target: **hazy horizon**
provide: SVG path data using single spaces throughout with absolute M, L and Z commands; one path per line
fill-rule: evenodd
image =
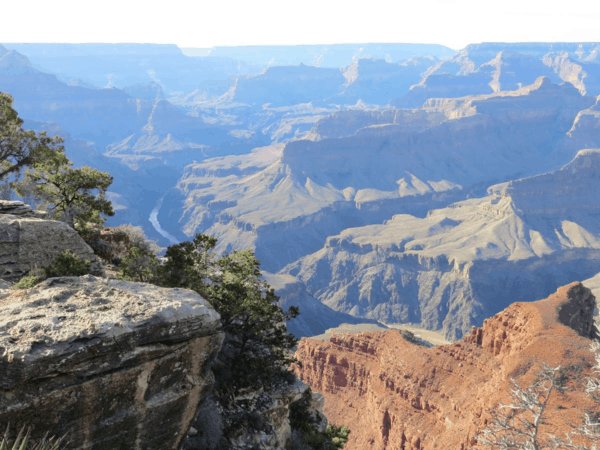
M 301 4 L 285 4 L 272 0 L 211 2 L 192 6 L 179 0 L 173 0 L 166 9 L 162 4 L 145 1 L 120 2 L 113 0 L 104 1 L 101 7 L 84 5 L 73 0 L 59 0 L 52 2 L 29 0 L 4 5 L 4 15 L 14 19 L 5 21 L 0 32 L 0 43 L 139 43 L 174 44 L 181 48 L 211 48 L 217 46 L 278 45 L 329 45 L 347 43 L 407 43 L 438 44 L 457 50 L 471 43 L 496 42 L 600 42 L 600 4 L 588 4 L 584 13 L 566 9 L 563 2 L 534 0 L 527 2 L 508 0 L 501 4 L 487 4 L 473 0 L 430 0 L 390 5 L 386 1 L 374 0 L 366 7 L 354 7 L 346 2 L 307 0 Z

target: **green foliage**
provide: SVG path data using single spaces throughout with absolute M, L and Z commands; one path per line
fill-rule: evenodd
M 58 254 L 54 262 L 48 267 L 43 269 L 47 278 L 65 276 L 80 276 L 88 274 L 90 271 L 90 261 L 81 259 L 69 250 L 66 250 Z
M 15 176 L 24 168 L 30 166 L 34 163 L 43 159 L 50 153 L 60 153 L 64 150 L 60 145 L 63 141 L 59 138 L 50 138 L 44 133 L 37 134 L 32 131 L 23 130 L 22 127 L 23 120 L 19 118 L 17 112 L 12 108 L 13 100 L 10 95 L 0 92 L 0 180 L 5 181 L 9 175 Z
M 303 394 L 301 399 L 291 404 L 289 417 L 291 429 L 300 431 L 306 444 L 315 450 L 321 450 L 325 448 L 334 448 L 341 449 L 347 441 L 350 430 L 345 426 L 326 425 L 326 431 L 319 431 L 318 427 L 321 420 L 321 418 L 310 409 L 310 405 L 312 394 L 311 390 L 307 389 Z
M 25 434 L 25 427 L 22 428 L 14 442 L 11 444 L 9 437 L 9 430 L 8 426 L 3 438 L 0 442 L 0 450 L 60 450 L 62 444 L 65 439 L 65 437 L 56 440 L 54 437 L 48 439 L 47 435 L 40 441 L 35 443 L 30 441 L 30 429 Z
M 338 427 L 334 425 L 328 425 L 327 427 L 326 434 L 331 440 L 335 447 L 335 448 L 342 449 L 344 445 L 348 440 L 348 437 L 351 431 L 344 425 Z
M 20 279 L 19 282 L 12 286 L 11 289 L 28 289 L 33 287 L 42 282 L 45 278 L 34 275 L 29 275 Z
M 78 224 L 78 230 L 82 233 L 89 231 L 88 222 L 101 225 L 104 221 L 102 215 L 113 216 L 112 203 L 105 198 L 105 194 L 113 179 L 110 175 L 87 166 L 76 169 L 72 168 L 73 163 L 61 152 L 54 152 L 45 152 L 45 158 L 34 161 L 24 175 L 30 189 L 36 194 L 47 199 L 53 205 L 51 209 L 57 219 L 64 221 L 74 228 Z M 23 192 L 23 188 L 17 184 L 14 189 L 20 196 Z
M 191 288 L 207 299 L 221 316 L 222 326 L 227 335 L 220 357 L 220 364 L 215 365 L 222 393 L 232 398 L 243 389 L 263 387 L 268 388 L 278 379 L 289 376 L 287 371 L 282 371 L 282 367 L 290 364 L 293 360 L 287 353 L 297 344 L 297 339 L 287 331 L 285 322 L 299 315 L 298 308 L 292 307 L 285 313 L 280 306 L 274 291 L 261 277 L 258 261 L 251 250 L 239 251 L 217 258 L 214 252 L 217 240 L 212 237 L 199 234 L 190 242 L 185 242 L 169 247 L 166 252 L 167 261 L 158 269 L 162 286 Z
M 63 139 L 56 137 L 50 138 L 45 132 L 39 133 L 22 129 L 23 121 L 12 107 L 13 101 L 12 96 L 0 92 L 0 182 L 0 196 L 9 199 L 13 191 L 32 204 L 48 206 L 55 217 L 66 222 L 73 228 L 78 224 L 80 233 L 86 233 L 88 223 L 103 224 L 102 215 L 114 216 L 111 203 L 105 199 L 106 190 L 113 180 L 110 175 L 88 167 L 75 169 L 64 153 Z M 22 170 L 27 168 L 25 177 L 21 179 Z
M 158 260 L 155 254 L 149 251 L 143 250 L 134 246 L 129 249 L 129 254 L 123 260 L 120 265 L 120 270 L 118 276 L 119 279 L 124 280 L 144 282 L 152 282 L 156 281 L 158 269 Z
M 415 336 L 411 331 L 405 330 L 399 330 L 400 333 L 403 338 L 407 341 L 415 345 L 425 347 L 430 347 L 429 345 L 420 339 Z
M 136 247 L 145 252 L 149 252 L 155 255 L 165 248 L 158 247 L 156 242 L 149 239 L 145 234 L 142 227 L 129 224 L 123 224 L 114 228 L 115 231 L 124 233 L 128 239 L 129 248 Z

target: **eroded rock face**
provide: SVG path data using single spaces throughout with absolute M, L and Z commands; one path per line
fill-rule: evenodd
M 45 267 L 51 265 L 58 254 L 65 250 L 69 250 L 78 256 L 91 262 L 91 270 L 93 274 L 99 274 L 103 271 L 95 254 L 74 229 L 62 222 L 47 220 L 20 215 L 6 214 L 0 214 L 0 277 L 9 280 L 16 280 L 23 276 L 36 267 Z
M 229 408 L 223 407 L 214 395 L 207 396 L 201 403 L 187 438 L 182 448 L 184 450 L 281 450 L 285 449 L 296 450 L 310 450 L 304 442 L 301 431 L 292 429 L 290 419 L 290 410 L 293 404 L 302 398 L 309 386 L 298 379 L 283 381 L 271 389 L 248 392 L 236 398 L 235 405 Z M 327 425 L 327 420 L 323 414 L 323 398 L 321 394 L 312 394 L 308 409 L 313 416 L 319 430 L 323 432 Z
M 346 450 L 382 449 L 465 449 L 478 448 L 476 438 L 491 418 L 490 411 L 500 404 L 511 404 L 509 379 L 514 378 L 523 388 L 532 383 L 541 362 L 565 368 L 570 390 L 564 395 L 555 392 L 550 398 L 540 430 L 541 436 L 551 433 L 559 437 L 571 429 L 568 424 L 580 423 L 584 413 L 596 405 L 585 393 L 581 383 L 591 375 L 589 367 L 595 362 L 589 349 L 590 337 L 597 332 L 591 325 L 594 299 L 589 290 L 577 282 L 560 289 L 546 300 L 530 303 L 515 303 L 485 322 L 482 328 L 473 328 L 473 332 L 458 342 L 427 349 L 410 344 L 396 331 L 333 335 L 328 343 L 304 338 L 300 343 L 296 356 L 303 365 L 295 368 L 296 374 L 314 390 L 325 395 L 325 413 L 330 423 L 347 425 L 351 432 Z
M 34 210 L 31 206 L 20 201 L 14 201 L 0 200 L 0 214 L 6 214 L 20 216 L 20 217 L 37 218 L 43 219 L 47 217 L 47 213 L 43 211 Z
M 32 425 L 34 438 L 47 431 L 52 435 L 68 434 L 68 449 L 114 450 L 151 449 L 162 450 L 179 448 L 195 415 L 198 404 L 212 388 L 214 378 L 210 366 L 221 346 L 220 317 L 206 301 L 191 290 L 160 288 L 149 284 L 85 277 L 52 278 L 29 290 L 0 290 L 0 427 L 7 423 Z

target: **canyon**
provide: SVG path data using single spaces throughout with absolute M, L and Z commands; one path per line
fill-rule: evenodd
M 511 377 L 523 388 L 530 385 L 542 363 L 563 368 L 568 388 L 564 393 L 554 391 L 549 398 L 539 430 L 541 438 L 553 434 L 560 437 L 581 421 L 585 411 L 595 411 L 598 403 L 586 394 L 583 385 L 587 377 L 596 377 L 590 368 L 595 362 L 589 346 L 597 336 L 593 318 L 595 299 L 588 288 L 579 283 L 573 283 L 559 289 L 547 299 L 526 303 L 514 303 L 501 312 L 486 320 L 481 328 L 474 327 L 470 334 L 451 344 L 427 348 L 410 343 L 396 330 L 350 334 L 333 334 L 327 342 L 305 338 L 301 340 L 296 355 L 300 363 L 295 368 L 295 373 L 314 390 L 325 395 L 325 413 L 331 422 L 347 425 L 352 431 L 345 450 L 380 449 L 467 449 L 484 448 L 477 445 L 477 437 L 491 420 L 490 412 L 502 404 L 510 404 Z
M 600 170 L 599 43 L 487 43 L 469 45 L 458 51 L 435 45 L 380 44 L 316 46 L 254 46 L 246 48 L 182 49 L 172 45 L 100 44 L 0 44 L 0 91 L 10 93 L 26 128 L 63 136 L 68 157 L 78 166 L 89 165 L 112 174 L 115 181 L 107 194 L 116 212 L 107 225 L 138 224 L 164 248 L 203 233 L 218 237 L 218 254 L 249 248 L 255 252 L 266 280 L 278 292 L 282 306 L 299 306 L 301 315 L 287 324 L 296 337 L 319 336 L 326 341 L 303 339 L 298 346 L 296 375 L 325 396 L 325 413 L 332 423 L 352 429 L 346 449 L 384 449 L 477 448 L 476 440 L 500 402 L 508 403 L 511 377 L 524 387 L 533 381 L 540 362 L 562 365 L 571 390 L 552 397 L 540 433 L 562 432 L 598 405 L 580 392 L 593 360 L 589 350 L 595 298 L 600 292 Z M 94 393 L 110 380 L 146 389 L 148 403 L 167 408 L 161 400 L 174 399 L 182 428 L 155 439 L 165 447 L 208 448 L 221 438 L 206 431 L 220 420 L 210 393 L 208 367 L 219 340 L 216 328 L 172 339 L 162 336 L 174 317 L 156 316 L 158 342 L 134 341 L 146 331 L 144 311 L 133 310 L 143 321 L 128 331 L 66 336 L 22 334 L 9 319 L 1 345 L 9 354 L 23 338 L 25 352 L 14 357 L 54 361 L 48 346 L 52 338 L 66 358 L 91 358 L 50 373 L 28 375 L 25 368 L 5 379 L 5 387 L 20 403 L 3 396 L 1 407 L 18 409 L 19 418 L 33 417 L 38 383 L 65 401 L 68 416 L 82 415 L 89 430 L 112 429 L 89 405 L 99 400 L 104 417 L 128 417 L 153 429 L 157 419 L 143 402 L 107 404 Z M 0 276 L 12 282 L 66 247 L 89 259 L 96 257 L 64 227 L 51 227 L 22 204 L 13 203 L 0 218 Z M 82 280 L 62 279 L 19 298 L 23 305 L 45 303 L 47 295 L 71 299 L 91 315 L 98 302 L 118 303 L 129 295 L 150 306 L 166 299 L 184 309 L 178 292 L 147 293 L 138 285 L 90 277 Z M 264 444 L 277 449 L 290 437 L 286 409 L 307 387 L 300 385 L 263 399 L 260 394 L 251 397 L 273 426 Z M 41 331 L 52 328 L 41 318 L 24 316 L 7 281 L 0 282 L 0 307 Z M 406 339 L 408 335 L 383 324 L 436 331 L 448 342 L 428 349 Z M 108 372 L 95 373 L 93 352 L 105 344 L 112 349 Z M 131 449 L 146 442 L 136 427 L 116 432 Z M 176 363 L 198 371 L 193 384 L 174 368 Z M 261 434 L 248 432 L 239 441 L 259 445 Z M 129 346 L 122 352 L 110 345 L 114 333 Z M 102 439 L 87 434 L 78 440 L 102 447 Z M 333 329 L 359 330 L 367 327 L 372 331 L 331 334 Z M 212 341 L 203 351 L 193 345 L 198 339 Z M 55 424 L 58 433 L 71 426 L 66 421 Z M 114 323 L 129 323 L 130 318 L 113 316 Z M 188 424 L 199 434 L 186 437 Z M 44 239 L 43 252 L 33 244 Z M 164 377 L 167 389 L 156 387 Z

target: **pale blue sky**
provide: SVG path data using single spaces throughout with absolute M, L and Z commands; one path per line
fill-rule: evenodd
M 77 0 L 16 0 L 2 4 L 2 25 L 0 29 L 0 42 L 70 42 L 74 43 L 97 42 L 173 43 L 183 47 L 210 47 L 218 45 L 285 44 L 315 44 L 389 42 L 439 43 L 458 50 L 469 43 L 496 41 L 508 42 L 531 41 L 600 41 L 600 2 L 585 0 L 576 2 L 525 0 L 507 0 L 490 2 L 483 0 L 445 0 L 391 1 L 373 0 L 353 1 L 303 0 L 294 2 L 283 0 L 215 0 L 205 1 L 107 0 L 92 2 Z

